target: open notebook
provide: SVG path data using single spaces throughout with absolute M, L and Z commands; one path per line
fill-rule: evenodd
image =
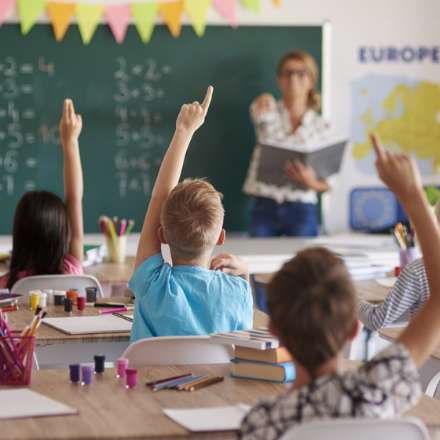
M 79 412 L 76 409 L 25 388 L 19 389 L 9 389 L 0 391 L 0 420 L 9 419 L 49 416 L 66 415 L 76 414 Z
M 65 333 L 72 335 L 104 333 L 117 333 L 130 332 L 132 325 L 130 321 L 114 315 L 102 315 L 98 316 L 65 317 L 51 318 L 45 318 L 42 323 L 55 328 Z

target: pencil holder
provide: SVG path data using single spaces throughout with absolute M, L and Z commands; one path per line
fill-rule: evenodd
M 416 248 L 414 247 L 410 247 L 406 249 L 400 249 L 399 254 L 400 262 L 400 266 L 402 270 L 407 264 L 408 264 L 414 261 L 417 257 Z
M 121 236 L 117 236 L 112 239 L 106 236 L 107 255 L 110 262 L 117 263 L 124 263 L 126 256 L 126 244 L 127 238 L 125 234 Z
M 5 336 L 0 338 L 0 385 L 14 385 L 21 386 L 30 384 L 33 364 L 35 345 L 35 337 Z

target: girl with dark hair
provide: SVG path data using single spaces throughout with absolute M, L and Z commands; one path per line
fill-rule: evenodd
M 64 203 L 56 194 L 45 191 L 34 191 L 24 194 L 18 204 L 15 212 L 13 226 L 13 247 L 10 268 L 10 272 L 0 278 L 0 288 L 6 287 L 10 289 L 19 279 L 33 275 L 56 274 L 82 274 L 83 242 L 83 217 L 82 213 L 83 181 L 78 139 L 82 128 L 82 121 L 81 116 L 75 113 L 73 103 L 69 98 L 64 101 L 63 113 L 59 126 L 64 155 L 64 185 L 65 199 Z

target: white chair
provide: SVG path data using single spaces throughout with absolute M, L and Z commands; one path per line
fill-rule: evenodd
M 94 277 L 90 275 L 39 275 L 37 276 L 31 276 L 20 279 L 14 284 L 11 290 L 12 293 L 17 293 L 27 297 L 30 290 L 43 290 L 47 289 L 60 290 L 78 289 L 80 295 L 85 297 L 85 287 L 97 287 L 97 297 L 102 299 L 103 295 L 102 288 L 98 280 Z
M 337 419 L 312 422 L 296 426 L 285 433 L 279 440 L 372 440 L 392 440 L 396 439 L 403 440 L 429 440 L 430 437 L 426 427 L 421 421 L 415 418 L 397 418 L 395 419 Z
M 233 355 L 233 349 L 232 345 L 226 345 L 211 343 L 209 336 L 173 336 L 169 337 L 159 337 L 143 339 L 135 342 L 128 347 L 122 356 L 129 359 L 129 365 L 135 367 L 140 367 L 150 365 L 170 365 L 175 364 L 180 365 L 203 364 L 229 363 Z

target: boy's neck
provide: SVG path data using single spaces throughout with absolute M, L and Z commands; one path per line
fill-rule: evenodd
M 294 390 L 301 388 L 308 385 L 320 377 L 336 373 L 338 372 L 339 354 L 322 365 L 321 365 L 316 374 L 314 378 L 306 371 L 304 367 L 295 362 L 296 376 L 294 384 L 292 388 Z
M 208 269 L 210 268 L 211 255 L 210 251 L 209 253 L 203 255 L 196 258 L 190 259 L 186 259 L 174 257 L 175 256 L 171 255 L 172 263 L 173 261 L 173 266 L 177 266 L 181 265 L 202 267 Z

